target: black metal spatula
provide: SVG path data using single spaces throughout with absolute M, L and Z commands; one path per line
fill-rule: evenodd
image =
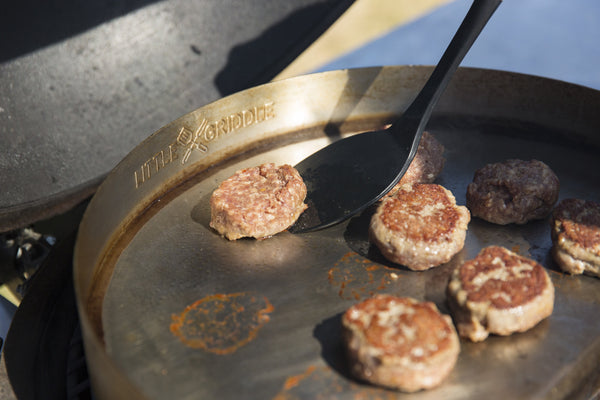
M 289 230 L 294 233 L 313 231 L 336 224 L 364 210 L 391 190 L 403 176 L 414 157 L 424 129 L 439 98 L 464 57 L 502 0 L 475 0 L 465 18 L 429 79 L 407 110 L 387 129 L 359 134 L 335 142 L 308 157 L 295 166 L 305 181 L 308 191 L 307 200 L 308 208 Z

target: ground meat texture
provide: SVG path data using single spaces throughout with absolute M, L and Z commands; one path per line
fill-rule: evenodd
M 460 336 L 475 342 L 484 341 L 490 334 L 507 335 L 528 330 L 552 314 L 554 302 L 554 287 L 545 269 L 535 261 L 517 254 L 505 248 L 497 246 L 490 246 L 485 248 L 473 259 L 465 263 L 453 271 L 447 287 L 447 300 L 456 326 Z
M 503 162 L 486 165 L 475 172 L 473 182 L 468 185 L 466 199 L 466 204 L 473 216 L 479 217 L 490 222 L 503 225 L 512 223 L 523 224 L 531 220 L 544 218 L 549 215 L 558 198 L 559 190 L 559 179 L 550 168 L 543 162 L 536 160 L 527 161 L 512 159 Z
M 234 240 L 244 237 L 264 238 L 269 237 L 286 229 L 294 223 L 307 206 L 303 203 L 307 193 L 306 186 L 296 169 L 289 165 L 284 165 L 277 167 L 272 163 L 268 163 L 259 166 L 238 171 L 232 176 L 223 182 L 213 193 L 210 200 L 211 212 L 211 219 L 210 226 L 223 236 L 230 240 Z
M 466 207 L 456 205 L 455 198 L 449 190 L 437 184 L 408 184 L 400 187 L 394 195 L 387 197 L 381 202 L 371 220 L 369 231 L 370 241 L 377 246 L 384 257 L 391 261 L 405 266 L 412 270 L 425 270 L 449 261 L 453 256 L 463 248 L 470 216 L 469 212 Z
M 444 146 L 429 132 L 424 131 L 415 156 L 404 175 L 396 186 L 390 191 L 388 195 L 392 194 L 404 184 L 423 183 L 432 183 L 442 171 L 445 163 L 445 159 L 443 155 L 445 150 Z
M 551 236 L 553 244 L 552 253 L 554 259 L 563 270 L 572 274 L 585 274 L 600 277 L 600 203 L 579 199 L 564 199 L 554 208 L 551 224 Z
M 454 367 L 460 350 L 458 336 L 449 316 L 441 314 L 432 302 L 420 302 L 412 298 L 387 295 L 377 295 L 349 308 L 342 316 L 342 335 L 352 375 L 358 378 L 374 384 L 409 392 L 432 388 L 439 385 L 448 375 Z

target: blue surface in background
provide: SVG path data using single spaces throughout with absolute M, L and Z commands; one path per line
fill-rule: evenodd
M 542 76 L 600 89 L 600 0 L 504 0 L 500 5 L 460 66 L 466 66 L 504 70 Z M 382 65 L 432 65 L 437 63 L 468 10 L 472 2 L 465 0 L 456 0 L 430 13 L 395 30 L 322 67 L 318 71 Z

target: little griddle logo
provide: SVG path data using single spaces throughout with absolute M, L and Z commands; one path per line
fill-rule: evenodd
M 134 172 L 134 180 L 136 189 L 149 180 L 161 170 L 178 160 L 182 165 L 187 163 L 193 151 L 208 153 L 210 143 L 225 135 L 246 127 L 275 118 L 273 101 L 266 103 L 211 121 L 204 118 L 196 128 L 181 127 L 174 141 L 152 156 Z

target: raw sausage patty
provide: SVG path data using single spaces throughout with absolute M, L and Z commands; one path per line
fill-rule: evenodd
M 387 259 L 396 263 L 404 265 L 412 270 L 425 270 L 449 261 L 453 256 L 463 248 L 468 224 L 470 220 L 470 214 L 466 207 L 456 205 L 455 199 L 450 191 L 437 184 L 408 184 L 400 187 L 394 195 L 384 198 L 371 220 L 369 231 L 370 239 Z
M 351 373 L 358 378 L 375 384 L 410 392 L 434 387 L 440 384 L 454 367 L 460 350 L 458 336 L 449 316 L 442 315 L 432 302 L 419 302 L 412 298 L 387 295 L 377 295 L 349 308 L 342 317 L 342 326 L 343 338 L 350 364 Z
M 268 163 L 255 167 L 242 169 L 226 180 L 214 191 L 210 199 L 211 213 L 211 219 L 210 226 L 231 241 L 243 237 L 265 238 L 285 230 L 294 223 L 307 206 L 304 202 L 307 192 L 306 186 L 296 169 L 289 165 L 284 165 L 277 167 L 272 163 Z

